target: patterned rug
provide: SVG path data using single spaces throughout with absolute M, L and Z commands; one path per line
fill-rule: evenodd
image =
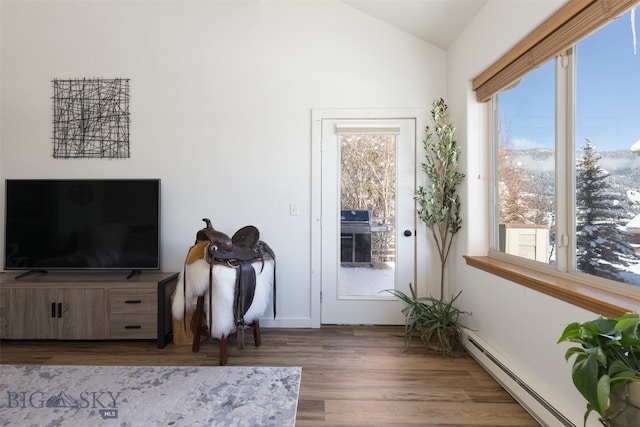
M 0 425 L 41 426 L 271 426 L 294 426 L 301 376 L 301 367 L 155 367 L 0 365 Z

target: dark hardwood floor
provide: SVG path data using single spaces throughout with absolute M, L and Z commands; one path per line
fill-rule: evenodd
M 469 356 L 461 350 L 455 359 L 445 358 L 423 348 L 418 339 L 403 353 L 402 326 L 324 326 L 319 329 L 262 329 L 262 346 L 255 349 L 251 335 L 247 333 L 245 349 L 240 351 L 230 342 L 228 366 L 299 366 L 303 367 L 296 426 L 504 426 L 539 426 L 537 422 Z M 218 365 L 218 341 L 203 342 L 200 352 L 192 354 L 190 345 L 171 345 L 159 350 L 153 341 L 2 341 L 0 349 L 0 364 L 86 365 L 118 365 L 199 366 Z

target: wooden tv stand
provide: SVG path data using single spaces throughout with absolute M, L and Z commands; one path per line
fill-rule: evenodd
M 127 271 L 118 272 L 72 273 L 52 272 L 29 275 L 16 280 L 17 273 L 0 273 L 0 339 L 98 340 L 135 339 L 157 339 L 157 348 L 163 348 L 172 340 L 171 298 L 177 283 L 178 273 L 144 272 L 127 279 Z

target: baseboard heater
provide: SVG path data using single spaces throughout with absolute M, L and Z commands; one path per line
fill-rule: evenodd
M 554 427 L 560 425 L 568 427 L 576 427 L 576 425 L 567 418 L 557 409 L 524 381 L 504 362 L 492 354 L 488 345 L 471 331 L 465 331 L 464 338 L 464 346 L 467 352 L 497 381 L 501 384 L 503 388 L 535 418 L 539 422 L 544 426 Z

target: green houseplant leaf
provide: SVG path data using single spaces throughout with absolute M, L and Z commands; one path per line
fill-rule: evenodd
M 606 317 L 600 316 L 595 319 L 583 322 L 574 322 L 566 326 L 557 343 L 570 342 L 578 345 L 568 348 L 564 358 L 568 360 L 573 357 L 572 378 L 575 387 L 587 401 L 587 407 L 584 417 L 585 424 L 591 412 L 596 411 L 605 425 L 621 414 L 622 410 L 610 415 L 609 411 L 611 394 L 625 387 L 632 381 L 640 381 L 640 338 L 638 334 L 640 327 L 640 316 L 636 313 L 627 313 L 619 317 Z
M 421 337 L 425 347 L 437 350 L 444 356 L 454 356 L 454 346 L 461 341 L 463 326 L 459 320 L 462 315 L 470 315 L 471 313 L 461 310 L 454 305 L 455 301 L 459 298 L 461 291 L 452 298 L 444 301 L 433 297 L 418 297 L 415 288 L 409 283 L 411 296 L 395 289 L 389 289 L 382 291 L 394 295 L 404 304 L 402 311 L 405 318 L 405 328 L 404 332 L 405 344 L 405 352 L 415 334 Z M 432 338 L 437 345 L 433 345 Z
M 427 320 L 429 316 L 430 308 L 428 304 L 429 299 L 425 297 L 418 297 L 414 288 L 411 283 L 409 284 L 411 295 L 407 295 L 403 292 L 395 289 L 388 289 L 384 291 L 393 295 L 403 302 L 404 306 L 401 311 L 405 318 L 405 325 L 404 336 L 405 342 L 404 351 L 408 348 L 416 331 L 420 332 L 422 330 L 422 326 Z

